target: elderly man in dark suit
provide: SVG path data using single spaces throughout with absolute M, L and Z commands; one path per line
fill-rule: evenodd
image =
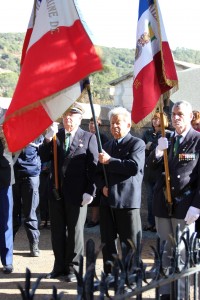
M 177 224 L 180 224 L 181 233 L 187 226 L 191 232 L 195 232 L 195 220 L 199 217 L 200 211 L 200 137 L 200 133 L 196 131 L 191 127 L 192 113 L 192 108 L 189 102 L 183 101 L 179 101 L 174 104 L 172 110 L 172 124 L 175 129 L 175 132 L 168 147 L 168 142 L 166 138 L 162 137 L 158 140 L 158 145 L 154 152 L 151 155 L 151 163 L 154 168 L 163 164 L 163 150 L 168 148 L 168 156 L 171 188 L 171 193 L 173 204 L 172 217 L 169 216 L 164 194 L 165 180 L 161 174 L 155 186 L 153 204 L 153 212 L 156 218 L 156 225 L 157 231 L 161 239 L 167 241 L 167 250 L 164 263 L 169 266 L 169 256 L 171 255 L 172 243 L 170 236 L 175 236 Z M 169 286 L 166 286 L 160 289 L 162 295 L 161 299 L 170 299 L 169 290 Z M 180 295 L 180 299 L 184 299 L 184 290 L 182 287 Z M 184 249 L 182 249 L 182 255 L 184 255 Z
M 98 150 L 96 136 L 89 132 L 82 130 L 79 126 L 81 123 L 83 112 L 83 108 L 79 103 L 75 102 L 63 115 L 63 124 L 64 128 L 60 129 L 57 134 L 57 153 L 58 173 L 59 189 L 60 199 L 55 199 L 52 192 L 49 200 L 51 226 L 52 244 L 55 260 L 54 266 L 51 273 L 47 275 L 47 278 L 55 278 L 65 274 L 67 282 L 73 282 L 77 280 L 71 266 L 79 271 L 79 262 L 80 256 L 84 254 L 84 227 L 87 211 L 87 205 L 92 202 L 96 188 L 94 182 L 94 178 L 96 167 L 98 160 Z M 50 140 L 54 134 L 54 130 L 46 134 L 47 144 L 40 147 L 42 160 L 47 161 L 52 160 L 52 167 L 54 167 L 54 163 L 52 155 L 53 146 Z M 54 171 L 52 168 L 51 176 L 51 185 L 53 189 L 54 177 Z
M 110 128 L 113 139 L 103 145 L 103 152 L 99 154 L 99 161 L 98 170 L 96 176 L 96 181 L 97 185 L 101 190 L 102 195 L 100 201 L 100 223 L 101 239 L 104 244 L 103 250 L 104 270 L 107 276 L 111 271 L 111 266 L 105 263 L 109 260 L 113 262 L 113 257 L 112 255 L 117 253 L 117 248 L 116 243 L 118 234 L 121 243 L 125 243 L 127 247 L 127 253 L 131 247 L 129 241 L 136 245 L 137 237 L 141 232 L 141 220 L 140 216 L 141 196 L 141 190 L 143 175 L 143 170 L 145 158 L 145 143 L 140 139 L 131 135 L 130 131 L 131 127 L 131 115 L 124 107 L 117 107 L 109 112 Z M 102 164 L 104 165 L 107 176 L 108 185 L 106 183 L 102 168 Z

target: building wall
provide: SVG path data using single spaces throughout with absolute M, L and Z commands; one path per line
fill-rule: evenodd
M 181 100 L 185 100 L 191 103 L 194 110 L 200 110 L 200 84 L 199 86 L 200 78 L 200 69 L 197 65 L 197 67 L 179 71 L 177 72 L 179 84 L 179 89 L 175 93 L 170 96 L 170 99 L 174 102 Z M 130 111 L 132 110 L 133 94 L 132 89 L 133 77 L 123 79 L 115 84 L 114 101 L 114 106 L 122 106 L 126 108 Z
M 132 86 L 133 82 L 133 77 L 129 77 L 131 78 L 126 79 L 115 85 L 114 101 L 114 105 L 117 106 L 122 106 L 126 108 L 127 108 L 130 112 L 132 108 L 133 92 Z

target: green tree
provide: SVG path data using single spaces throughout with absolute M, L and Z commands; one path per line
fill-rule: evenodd
M 13 72 L 9 72 L 11 73 L 1 73 L 0 76 L 0 96 L 3 97 L 11 97 L 13 96 L 13 92 L 15 88 L 18 78 L 18 74 Z

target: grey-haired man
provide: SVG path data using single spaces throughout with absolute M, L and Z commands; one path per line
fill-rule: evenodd
M 94 176 L 98 159 L 98 148 L 95 134 L 90 133 L 83 130 L 79 127 L 81 122 L 84 111 L 83 106 L 76 102 L 63 114 L 63 124 L 64 128 L 60 129 L 57 134 L 57 153 L 58 175 L 60 200 L 56 200 L 51 192 L 49 205 L 50 207 L 50 213 L 52 244 L 55 260 L 53 269 L 51 273 L 47 275 L 47 278 L 55 278 L 64 275 L 67 282 L 72 282 L 77 280 L 71 267 L 79 271 L 79 260 L 81 255 L 84 255 L 84 227 L 87 211 L 87 204 L 91 203 L 95 194 Z M 51 181 L 51 189 L 53 188 L 54 180 L 54 167 L 52 141 L 42 146 L 41 150 L 41 156 L 44 161 L 52 160 Z M 51 133 L 46 135 L 46 138 L 52 139 Z

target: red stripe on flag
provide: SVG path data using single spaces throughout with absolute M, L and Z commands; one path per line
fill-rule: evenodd
M 24 41 L 23 46 L 22 52 L 20 65 L 22 66 L 26 55 L 26 53 L 29 43 L 33 29 L 34 28 L 29 28 L 26 33 Z
M 151 113 L 154 109 L 160 97 L 160 95 L 167 91 L 171 88 L 165 82 L 163 75 L 161 55 L 161 52 L 158 52 L 153 58 L 153 60 L 147 65 L 141 69 L 134 81 L 133 86 L 133 92 L 134 98 L 132 110 L 132 119 L 135 124 L 139 122 Z
M 44 109 L 43 106 L 39 106 L 30 110 L 25 113 L 17 115 L 11 118 L 6 122 L 4 124 L 4 131 L 6 135 L 8 146 L 8 147 L 12 153 L 26 146 L 31 141 L 32 141 L 42 133 L 48 127 L 52 124 L 52 121 Z M 19 124 L 20 126 L 17 125 Z
M 7 112 L 6 116 L 26 106 L 36 102 L 65 88 L 70 86 L 79 81 L 91 73 L 102 68 L 99 58 L 96 54 L 95 49 L 89 38 L 85 33 L 80 21 L 76 21 L 72 27 L 60 27 L 57 32 L 53 33 L 49 32 L 46 34 L 28 50 L 19 80 L 10 106 Z
M 173 59 L 170 47 L 169 48 L 169 43 L 167 41 L 163 41 L 162 44 L 162 51 L 164 66 L 166 77 L 168 79 L 172 81 L 178 81 L 177 72 L 176 74 L 175 64 L 173 63 Z
M 102 65 L 100 60 L 90 39 L 86 33 L 79 19 L 70 27 L 63 26 L 52 32 L 48 32 L 44 35 L 27 50 L 20 76 L 10 105 L 6 113 L 3 127 L 9 149 L 12 152 L 19 150 L 39 136 L 54 120 L 51 120 L 41 105 L 41 100 L 45 101 L 45 98 L 65 89 L 80 81 L 91 73 L 102 69 Z

